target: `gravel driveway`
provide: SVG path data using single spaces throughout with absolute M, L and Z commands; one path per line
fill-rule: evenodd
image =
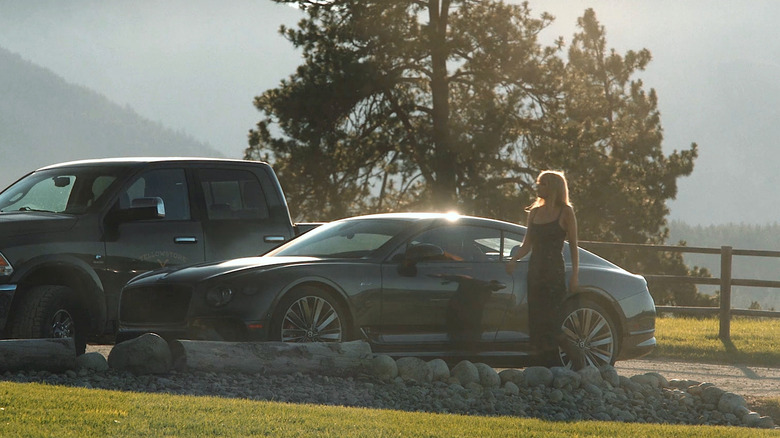
M 724 390 L 745 396 L 762 397 L 780 397 L 780 368 L 772 368 L 738 365 L 722 365 L 672 361 L 663 359 L 618 361 L 615 366 L 620 375 L 631 376 L 648 372 L 656 372 L 668 379 L 686 379 L 704 382 L 710 382 Z

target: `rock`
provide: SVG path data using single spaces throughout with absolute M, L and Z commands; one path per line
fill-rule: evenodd
M 370 361 L 370 371 L 372 375 L 383 381 L 389 381 L 395 379 L 398 375 L 398 368 L 395 360 L 391 357 L 387 355 L 377 355 Z
M 429 383 L 433 381 L 433 371 L 424 360 L 414 357 L 404 357 L 397 360 L 396 363 L 398 370 L 398 376 L 405 380 L 412 380 L 421 383 Z
M 516 384 L 511 381 L 506 381 L 503 386 L 505 393 L 505 394 L 515 396 L 519 395 L 519 388 Z
M 572 390 L 579 388 L 581 384 L 582 378 L 580 374 L 568 368 L 562 367 L 554 367 L 550 369 L 553 375 L 552 388 Z
M 661 375 L 661 374 L 654 372 L 649 372 L 645 374 L 647 376 L 654 377 L 657 381 L 660 388 L 668 388 L 671 386 L 670 385 L 666 378 Z
M 555 389 L 550 392 L 549 399 L 549 401 L 553 403 L 558 403 L 562 401 L 563 399 L 563 392 L 559 389 Z
M 775 424 L 772 418 L 768 416 L 762 416 L 757 422 L 755 427 L 762 428 L 770 429 L 775 427 Z
M 471 383 L 479 383 L 480 378 L 478 369 L 474 364 L 467 360 L 463 360 L 451 369 L 451 376 L 457 378 L 461 385 L 465 387 Z
M 501 384 L 501 380 L 498 374 L 493 367 L 483 363 L 474 364 L 477 369 L 479 377 L 479 382 L 482 387 L 487 388 L 499 388 Z
M 127 371 L 137 375 L 154 374 L 159 374 L 169 372 L 172 367 L 172 357 L 170 349 L 167 342 L 157 334 L 148 333 L 138 337 L 115 345 L 112 349 L 109 355 L 108 362 L 109 367 L 114 369 Z
M 641 390 L 641 385 L 637 383 L 631 379 L 625 376 L 621 376 L 619 377 L 620 381 L 620 387 L 621 387 L 629 391 L 634 392 Z
M 581 383 L 584 387 L 585 384 L 592 384 L 598 386 L 600 386 L 604 381 L 598 368 L 591 365 L 589 365 L 577 371 L 577 372 L 581 377 Z
M 602 379 L 610 384 L 614 387 L 618 387 L 620 385 L 620 381 L 619 376 L 616 369 L 611 365 L 603 365 L 598 368 L 601 375 Z
M 90 352 L 76 357 L 75 361 L 77 369 L 82 370 L 101 371 L 105 371 L 109 369 L 108 363 L 105 357 L 101 354 L 97 352 Z
M 700 385 L 702 382 L 692 380 L 678 379 L 673 379 L 668 381 L 670 386 L 681 389 L 686 389 L 690 387 Z
M 582 383 L 582 388 L 589 393 L 598 398 L 602 398 L 603 396 L 603 392 L 599 387 L 594 384 L 590 383 Z
M 739 412 L 739 408 L 745 408 L 747 404 L 746 400 L 742 396 L 729 392 L 725 392 L 720 398 L 717 404 L 718 410 L 724 413 L 729 413 L 736 414 Z
M 450 371 L 448 366 L 444 360 L 440 359 L 434 359 L 426 363 L 431 370 L 432 374 L 432 380 L 445 382 L 449 379 L 450 375 Z
M 549 368 L 538 366 L 533 366 L 525 369 L 523 374 L 526 385 L 530 387 L 535 387 L 540 385 L 549 387 L 551 386 L 554 378 L 552 372 Z
M 704 390 L 704 389 L 715 386 L 711 383 L 705 382 L 703 382 L 699 384 L 688 388 L 688 392 L 694 395 L 698 395 L 700 396 Z
M 506 384 L 507 382 L 511 382 L 519 387 L 525 383 L 522 370 L 514 369 L 505 369 L 498 373 L 502 383 L 502 384 Z
M 659 388 L 661 387 L 659 379 L 652 373 L 645 373 L 647 374 L 636 375 L 629 378 L 634 382 L 641 385 L 645 385 L 654 388 Z
M 714 386 L 710 386 L 703 389 L 701 393 L 701 396 L 704 403 L 711 404 L 715 406 L 718 406 L 719 401 L 722 395 L 725 394 L 725 391 L 721 389 Z

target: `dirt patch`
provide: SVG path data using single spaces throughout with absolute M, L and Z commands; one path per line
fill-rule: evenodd
M 757 413 L 771 417 L 776 423 L 780 423 L 780 368 L 757 367 L 742 365 L 729 365 L 707 364 L 673 361 L 661 359 L 651 360 L 633 360 L 617 362 L 616 369 L 620 375 L 631 376 L 648 372 L 656 372 L 668 379 L 685 379 L 712 383 L 716 386 L 726 391 L 741 395 L 746 399 L 749 408 Z

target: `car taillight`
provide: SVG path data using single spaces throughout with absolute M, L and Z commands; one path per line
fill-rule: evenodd
M 4 254 L 0 253 L 0 276 L 10 276 L 13 272 L 13 267 L 3 255 Z

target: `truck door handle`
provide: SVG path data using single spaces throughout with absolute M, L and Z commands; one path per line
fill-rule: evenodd
M 284 236 L 280 236 L 276 235 L 278 236 L 264 236 L 264 241 L 270 243 L 284 242 L 285 241 L 285 237 Z
M 197 243 L 197 238 L 193 236 L 180 236 L 174 238 L 174 242 L 178 244 L 193 244 Z

